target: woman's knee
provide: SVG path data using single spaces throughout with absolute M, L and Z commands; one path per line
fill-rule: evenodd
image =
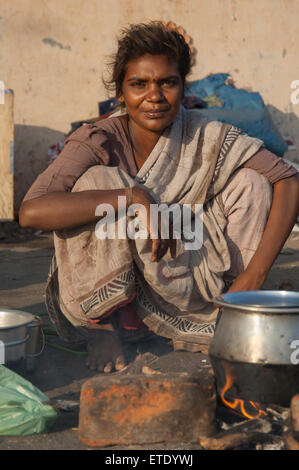
M 269 214 L 272 202 L 272 187 L 266 178 L 253 170 L 249 169 L 240 169 L 231 179 L 224 192 L 224 207 L 227 217 L 227 224 L 225 234 L 231 257 L 232 266 L 229 274 L 235 277 L 245 269 L 258 246 L 263 235 Z
M 244 173 L 243 177 L 247 182 L 250 186 L 251 190 L 249 196 L 251 203 L 252 207 L 259 212 L 265 213 L 265 216 L 268 216 L 272 203 L 272 186 L 267 178 L 262 175 L 254 170 L 247 168 L 241 169 Z
M 271 207 L 272 201 L 272 187 L 268 180 L 265 177 L 254 170 L 249 168 L 243 168 L 236 171 L 229 180 L 223 191 L 222 198 L 226 215 L 228 215 L 238 207 L 249 210 L 260 211 L 268 213 Z

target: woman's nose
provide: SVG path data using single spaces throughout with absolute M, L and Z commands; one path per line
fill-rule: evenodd
M 152 85 L 151 83 L 149 90 L 148 89 L 147 99 L 154 102 L 164 100 L 164 95 L 159 85 L 154 83 Z

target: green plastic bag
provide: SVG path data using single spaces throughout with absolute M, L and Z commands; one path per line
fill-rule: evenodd
M 50 400 L 38 389 L 28 381 L 4 366 L 0 364 L 0 435 L 18 436 L 22 436 L 40 433 L 47 432 L 49 428 L 56 420 L 59 414 L 58 410 L 54 408 L 49 404 L 43 404 Z

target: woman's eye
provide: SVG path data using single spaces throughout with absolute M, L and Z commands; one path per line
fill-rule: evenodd
M 168 87 L 172 87 L 177 85 L 177 80 L 171 79 L 167 80 L 165 80 L 162 82 L 162 86 Z
M 140 87 L 138 88 L 143 87 L 144 87 L 145 83 L 141 81 L 135 81 L 137 82 L 133 82 L 132 81 L 131 86 L 136 87 Z

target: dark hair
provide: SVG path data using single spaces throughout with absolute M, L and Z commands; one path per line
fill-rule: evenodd
M 112 56 L 112 60 L 109 65 L 111 69 L 111 75 L 109 80 L 103 80 L 106 87 L 109 91 L 114 90 L 116 97 L 120 96 L 122 92 L 122 85 L 127 68 L 127 63 L 146 54 L 157 55 L 166 55 L 168 58 L 177 62 L 180 75 L 184 85 L 186 75 L 190 72 L 191 64 L 191 56 L 189 47 L 184 38 L 178 31 L 169 29 L 162 21 L 152 21 L 150 22 L 131 25 L 127 28 L 122 30 L 122 33 L 118 40 L 118 49 L 115 55 Z

